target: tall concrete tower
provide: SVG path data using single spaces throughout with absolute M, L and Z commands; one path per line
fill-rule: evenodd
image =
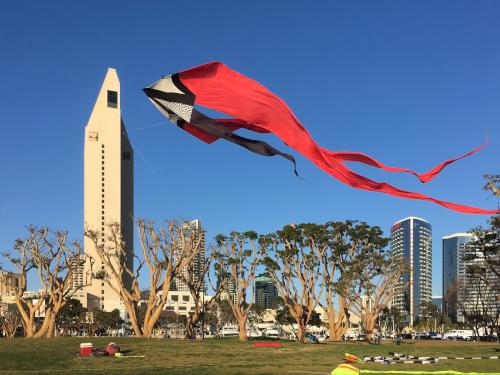
M 103 83 L 85 130 L 84 155 L 84 223 L 86 227 L 105 234 L 108 230 L 107 225 L 111 223 L 119 223 L 124 241 L 127 255 L 126 260 L 130 268 L 133 264 L 133 152 L 121 115 L 121 106 L 120 83 L 115 69 L 109 68 Z M 122 306 L 119 295 L 115 293 L 108 284 L 101 280 L 93 280 L 91 285 L 85 288 L 82 304 L 90 309 L 98 308 L 109 311 Z M 94 243 L 85 237 L 84 244 L 85 253 L 96 258 L 93 271 L 104 269 L 100 261 L 95 255 Z M 124 280 L 129 284 L 131 280 Z

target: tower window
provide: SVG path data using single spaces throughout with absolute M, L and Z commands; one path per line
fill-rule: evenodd
M 108 107 L 113 108 L 117 108 L 118 104 L 118 95 L 116 91 L 107 90 L 107 103 Z
M 98 141 L 98 133 L 96 132 L 89 132 L 89 140 L 96 141 Z

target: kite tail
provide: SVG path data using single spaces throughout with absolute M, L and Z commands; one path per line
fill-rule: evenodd
M 487 214 L 492 215 L 500 212 L 500 210 L 490 210 L 439 200 L 420 193 L 403 190 L 384 182 L 377 182 L 358 174 L 347 167 L 343 164 L 339 163 L 341 165 L 337 167 L 340 172 L 340 177 L 336 176 L 339 180 L 352 187 L 364 190 L 375 191 L 391 195 L 409 199 L 418 200 L 429 201 L 455 211 L 464 213 L 475 214 Z M 333 175 L 330 171 L 329 173 Z
M 447 166 L 461 159 L 471 155 L 481 150 L 487 146 L 488 141 L 486 138 L 486 143 L 469 152 L 460 156 L 447 160 L 425 173 L 418 173 L 410 169 L 388 166 L 365 154 L 357 152 L 335 152 L 322 148 L 322 151 L 332 157 L 340 161 L 356 162 L 364 164 L 391 172 L 398 172 L 414 174 L 422 183 L 425 183 L 431 181 Z

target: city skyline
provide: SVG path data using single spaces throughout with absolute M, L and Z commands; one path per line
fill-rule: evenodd
M 157 49 L 166 42 L 161 17 L 170 7 L 160 5 L 140 7 L 100 4 L 100 13 L 84 5 L 32 4 L 30 9 L 14 4 L 3 10 L 0 28 L 5 36 L 0 70 L 2 102 L 7 103 L 1 114 L 4 132 L 0 152 L 4 159 L 0 192 L 5 199 L 0 202 L 0 248 L 9 249 L 16 238 L 24 235 L 24 225 L 33 224 L 68 230 L 72 238 L 82 239 L 83 215 L 82 133 L 106 68 L 113 65 L 120 71 L 124 117 L 131 142 L 136 150 L 136 216 L 162 220 L 169 218 L 200 218 L 207 229 L 207 244 L 219 233 L 252 229 L 260 233 L 274 232 L 286 223 L 357 219 L 382 227 L 387 237 L 395 218 L 411 216 L 423 217 L 433 223 L 433 265 L 441 261 L 441 238 L 446 234 L 467 231 L 476 226 L 486 224 L 487 216 L 458 214 L 428 203 L 409 201 L 374 193 L 352 190 L 328 178 L 296 154 L 301 181 L 279 160 L 249 155 L 230 145 L 215 143 L 210 148 L 173 128 L 154 110 L 140 89 L 164 74 L 217 59 L 261 82 L 283 98 L 320 144 L 334 150 L 360 150 L 390 164 L 425 171 L 442 160 L 461 154 L 482 143 L 487 129 L 491 143 L 486 149 L 447 168 L 436 180 L 424 185 L 409 176 L 399 176 L 355 166 L 377 180 L 402 181 L 406 188 L 448 200 L 493 209 L 498 202 L 482 190 L 482 174 L 497 173 L 500 135 L 498 101 L 500 52 L 496 46 L 500 31 L 495 15 L 500 5 L 481 6 L 449 4 L 395 4 L 383 1 L 368 5 L 363 13 L 356 4 L 324 4 L 314 11 L 303 3 L 284 7 L 274 4 L 218 6 L 178 4 L 179 12 L 193 14 L 198 28 L 186 30 L 179 19 L 172 20 L 167 52 Z M 433 267 L 433 294 L 441 294 L 441 268 Z M 12 34 L 15 19 L 24 18 L 27 26 Z M 232 15 L 243 11 L 246 17 L 244 28 Z M 305 19 L 317 20 L 310 27 L 296 28 Z M 77 20 L 63 16 L 68 9 L 80 15 Z M 26 106 L 26 91 L 31 93 L 30 107 Z M 271 136 L 269 143 L 279 145 Z

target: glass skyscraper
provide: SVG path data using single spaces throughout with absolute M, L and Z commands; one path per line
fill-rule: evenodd
M 266 273 L 260 275 L 255 278 L 255 304 L 256 304 L 266 309 L 270 309 L 275 308 L 276 300 L 278 293 L 277 289 L 271 277 Z
M 391 228 L 391 251 L 394 257 L 401 257 L 405 260 L 406 270 L 401 279 L 393 301 L 393 305 L 400 310 L 405 317 L 411 327 L 417 318 L 421 317 L 420 305 L 424 302 L 432 303 L 432 228 L 430 223 L 423 219 L 415 217 L 411 217 L 397 221 Z
M 442 238 L 442 265 L 443 277 L 442 281 L 443 301 L 443 312 L 454 321 L 463 320 L 458 315 L 458 311 L 457 307 L 458 303 L 458 290 L 459 280 L 460 278 L 460 285 L 465 273 L 463 258 L 467 249 L 467 244 L 472 240 L 472 235 L 468 233 L 456 233 Z
M 496 299 L 496 294 L 494 286 L 495 276 L 492 272 L 487 272 L 483 275 L 479 277 L 473 273 L 468 272 L 470 268 L 478 267 L 481 269 L 487 269 L 484 265 L 484 255 L 470 243 L 474 238 L 472 234 L 468 233 L 458 233 L 443 237 L 442 241 L 443 281 L 443 311 L 453 322 L 464 322 L 464 313 L 483 315 L 487 314 L 494 316 L 498 313 L 500 306 Z

